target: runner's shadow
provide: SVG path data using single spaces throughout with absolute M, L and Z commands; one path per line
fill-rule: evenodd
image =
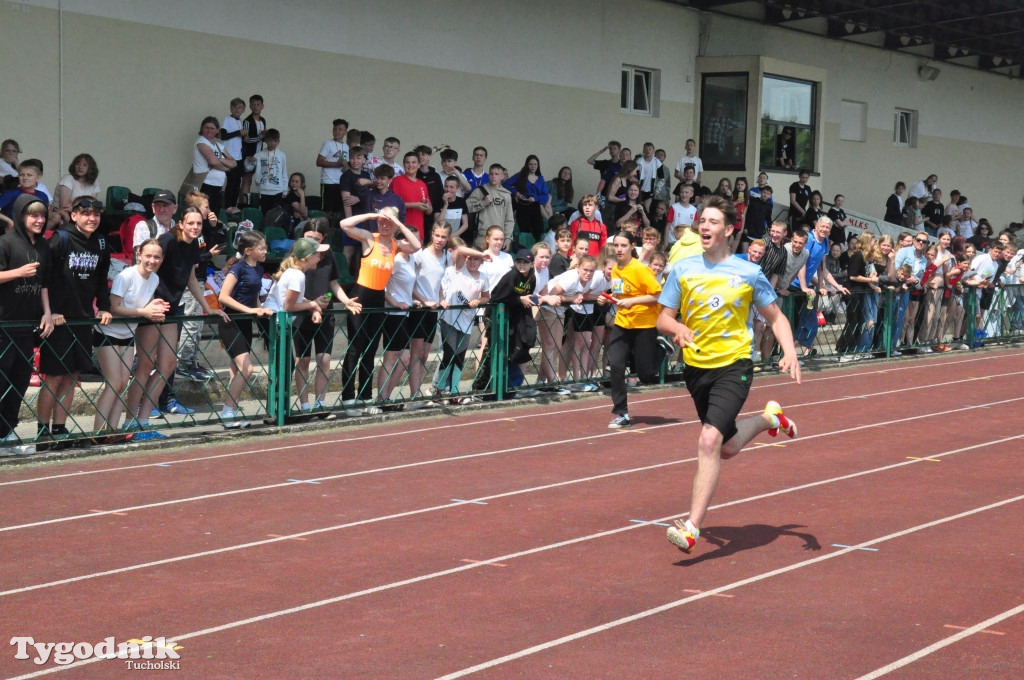
M 803 550 L 821 550 L 821 546 L 816 537 L 811 534 L 793 531 L 798 528 L 804 528 L 804 525 L 790 524 L 777 527 L 764 524 L 753 524 L 741 527 L 709 527 L 701 530 L 701 538 L 716 546 L 715 550 L 701 554 L 691 559 L 683 559 L 675 564 L 679 566 L 690 566 L 709 560 L 732 556 L 739 552 L 765 546 L 784 536 L 800 538 L 804 541 Z
M 667 418 L 659 416 L 636 416 L 631 419 L 633 426 L 651 426 L 682 422 L 678 418 Z

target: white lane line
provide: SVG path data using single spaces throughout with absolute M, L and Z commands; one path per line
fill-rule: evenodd
M 548 441 L 494 450 L 349 472 L 319 477 L 301 482 L 288 482 L 236 489 L 107 510 L 47 519 L 28 523 L 0 527 L 0 533 L 44 526 L 120 513 L 143 510 L 287 487 L 302 483 L 321 482 L 472 459 L 553 446 L 564 445 L 621 435 L 620 430 L 554 441 Z M 962 380 L 874 392 L 874 397 L 890 394 L 945 386 L 967 382 Z M 946 411 L 926 413 L 901 419 L 888 420 L 888 423 L 904 422 L 961 412 L 962 408 L 958 407 Z M 786 406 L 792 409 L 838 403 L 859 397 L 842 396 L 836 398 Z M 646 431 L 692 424 L 696 421 L 683 421 L 642 427 Z M 989 402 L 989 406 L 1024 400 L 1024 396 Z M 847 432 L 876 427 L 878 423 L 844 429 L 836 432 Z M 1024 373 L 1020 372 L 1000 374 L 1006 377 Z
M 1024 494 L 903 530 L 863 542 L 855 546 L 820 556 L 747 578 L 668 603 L 543 643 L 442 676 L 435 680 L 453 680 L 574 641 L 671 610 L 695 601 L 752 584 L 845 555 L 854 551 L 899 538 L 914 533 L 1024 500 Z M 183 635 L 171 639 L 179 642 Z
M 932 644 L 872 672 L 862 676 L 856 680 L 873 680 L 917 661 L 931 654 L 970 636 L 982 632 L 993 625 L 1024 612 L 1024 603 L 1016 607 L 1003 612 L 977 624 Z
M 471 674 L 642 619 L 662 613 L 689 603 L 717 595 L 848 554 L 858 549 L 885 542 L 1023 500 L 1024 495 L 1020 495 L 863 542 L 855 546 L 759 574 L 625 617 L 596 626 L 443 676 L 436 680 L 452 680 Z M 179 642 L 307 611 L 359 597 L 443 576 L 473 569 L 579 542 L 588 538 L 577 538 L 508 555 L 474 562 L 442 571 L 331 598 L 305 604 L 178 635 L 165 636 L 169 640 Z M 93 657 L 63 666 L 56 666 L 7 680 L 25 680 L 105 660 Z M 633 524 L 593 536 L 609 535 L 645 526 Z
M 374 523 L 463 506 L 464 501 L 424 508 L 281 536 L 133 565 L 0 592 L 1 597 L 150 568 L 295 539 L 302 540 L 306 537 Z M 712 505 L 709 510 L 729 507 L 903 467 L 920 463 L 920 461 L 903 461 L 901 462 L 735 500 Z M 697 458 L 663 463 L 529 488 L 514 490 L 473 499 L 479 501 L 488 501 L 640 472 L 691 462 Z M 666 518 L 651 520 L 564 541 L 504 557 L 511 558 L 604 537 L 642 526 L 666 523 L 680 515 L 674 515 Z M 980 443 L 936 454 L 937 458 L 978 449 L 986 449 L 1023 438 L 1024 434 Z M 465 568 L 438 572 L 409 580 L 360 592 L 365 594 L 458 572 Z M 844 433 L 848 430 L 806 436 L 807 440 Z M 766 443 L 750 448 L 766 448 L 771 445 Z M 886 421 L 875 426 L 885 426 L 893 421 Z M 489 561 L 499 561 L 504 558 L 500 556 Z
M 326 440 L 318 442 L 253 449 L 214 455 L 92 470 L 85 470 L 46 476 L 6 481 L 0 481 L 0 487 L 48 481 L 73 477 L 134 470 L 214 460 L 256 454 L 307 448 L 315 446 L 364 441 L 433 432 L 450 429 L 490 424 L 508 419 L 504 416 L 414 429 L 370 434 L 361 436 Z M 860 378 L 868 376 L 922 369 L 933 366 L 934 362 L 924 363 L 913 363 L 892 367 L 880 366 L 876 369 L 859 372 L 842 372 L 821 376 L 805 378 L 803 384 Z M 516 418 L 531 418 L 563 415 L 607 408 L 607 402 L 593 406 L 519 414 Z M 759 383 L 752 386 L 753 390 L 791 386 L 795 385 L 780 375 L 763 375 L 759 376 Z M 971 363 L 984 360 L 990 363 L 993 359 L 1023 357 L 1024 353 L 975 356 L 943 363 L 943 366 Z M 687 393 L 634 400 L 636 404 L 678 399 L 689 398 Z M 777 377 L 777 382 L 764 383 L 764 380 Z

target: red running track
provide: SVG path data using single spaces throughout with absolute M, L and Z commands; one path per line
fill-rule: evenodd
M 699 548 L 689 557 L 666 543 L 663 524 L 686 512 L 698 426 L 687 392 L 675 386 L 631 395 L 632 430 L 611 432 L 607 397 L 497 409 L 169 452 L 157 451 L 0 470 L 0 624 L 5 641 L 30 635 L 37 642 L 89 642 L 164 637 L 180 646 L 176 678 L 830 678 L 1012 678 L 1024 668 L 1021 528 L 1024 518 L 1021 351 L 1007 350 L 807 374 L 803 386 L 778 377 L 757 379 L 747 405 L 753 413 L 774 397 L 800 425 L 800 438 L 782 441 L 764 436 L 727 463 Z M 119 678 L 138 674 L 119 659 L 35 665 L 10 646 L 0 653 L 0 677 Z

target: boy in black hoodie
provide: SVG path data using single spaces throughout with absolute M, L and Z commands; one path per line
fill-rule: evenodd
M 13 228 L 0 238 L 0 322 L 27 322 L 14 327 L 7 326 L 0 333 L 0 388 L 0 455 L 27 455 L 35 452 L 34 445 L 21 443 L 15 431 L 19 418 L 19 412 L 31 378 L 35 336 L 33 325 L 38 322 L 39 338 L 46 338 L 54 331 L 46 284 L 49 274 L 49 249 L 42 237 L 49 215 L 46 204 L 34 195 L 26 193 L 16 199 L 12 208 Z
M 107 282 L 110 257 L 105 237 L 95 233 L 101 222 L 103 203 L 89 196 L 80 196 L 72 202 L 71 223 L 55 232 L 49 240 L 51 269 L 49 279 L 51 309 L 58 325 L 51 336 L 40 348 L 40 370 L 45 374 L 44 385 L 39 394 L 37 410 L 39 439 L 69 434 L 66 423 L 73 398 L 75 385 L 81 372 L 93 368 L 93 325 L 63 325 L 64 322 L 98 318 L 101 325 L 108 325 L 111 320 L 109 290 Z

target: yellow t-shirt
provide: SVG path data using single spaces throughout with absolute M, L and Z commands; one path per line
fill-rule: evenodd
M 650 268 L 633 258 L 625 267 L 615 266 L 612 271 L 610 293 L 619 299 L 648 295 L 658 296 L 661 291 L 661 286 Z M 656 302 L 651 304 L 638 304 L 627 309 L 617 308 L 614 324 L 620 327 L 630 329 L 652 328 L 656 326 L 658 316 L 660 312 L 660 307 Z

